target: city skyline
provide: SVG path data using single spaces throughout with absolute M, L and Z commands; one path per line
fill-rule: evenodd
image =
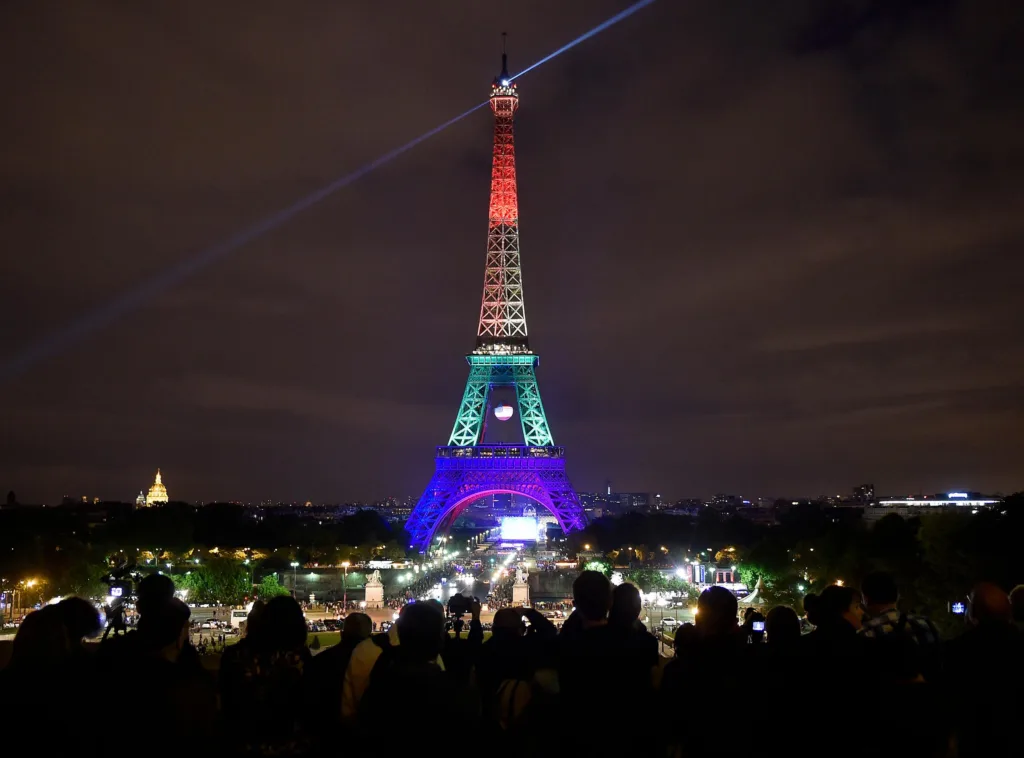
M 885 498 L 902 497 L 932 498 L 953 493 L 968 495 L 978 494 L 1004 496 L 1023 491 L 1019 487 L 1010 491 L 989 490 L 972 487 L 961 487 L 954 490 L 920 487 L 913 490 L 897 491 L 877 488 L 872 484 L 855 486 L 813 493 L 797 491 L 792 489 L 775 492 L 743 492 L 724 487 L 715 488 L 706 492 L 663 492 L 649 487 L 632 490 L 607 490 L 607 481 L 605 487 L 592 490 L 577 490 L 580 497 L 586 497 L 588 501 L 608 495 L 643 494 L 667 507 L 690 501 L 712 502 L 722 497 L 740 499 L 753 505 L 762 505 L 775 500 L 807 502 L 836 499 L 852 502 L 860 500 L 874 502 Z M 228 496 L 212 498 L 191 496 L 187 493 L 179 497 L 176 488 L 173 494 L 159 480 L 152 485 L 140 489 L 136 498 L 121 494 L 69 493 L 51 500 L 30 500 L 20 496 L 15 490 L 10 490 L 19 505 L 56 505 L 62 502 L 136 503 L 139 507 L 150 507 L 154 502 L 147 503 L 147 488 L 152 499 L 155 488 L 162 499 L 155 503 L 183 503 L 195 506 L 226 503 L 246 506 L 311 505 L 316 507 L 385 505 L 390 501 L 402 507 L 412 507 L 420 496 L 414 492 L 399 494 L 378 494 L 363 498 L 340 496 L 318 499 L 303 497 L 260 497 L 248 499 Z M 870 487 L 869 494 L 865 494 L 863 487 Z
M 1006 25 L 998 13 L 974 13 L 959 3 L 867 4 L 868 10 L 843 16 L 802 3 L 738 10 L 657 2 L 532 73 L 517 134 L 527 289 L 548 408 L 577 489 L 597 492 L 610 477 L 620 490 L 710 495 L 730 481 L 734 492 L 847 492 L 857 481 L 874 481 L 880 492 L 1019 490 L 1024 339 L 1016 286 L 1024 269 L 1015 245 L 1023 231 L 1021 138 L 1009 127 L 1024 114 L 1012 80 L 1024 54 L 1014 47 L 997 67 L 981 52 L 999 47 Z M 0 445 L 0 486 L 27 502 L 54 502 L 70 492 L 133 495 L 162 467 L 171 497 L 258 500 L 307 492 L 309 501 L 370 500 L 388 489 L 414 494 L 431 475 L 430 450 L 446 441 L 479 306 L 482 224 L 489 159 L 489 113 L 480 111 L 128 316 L 30 368 L 0 389 L 7 433 Z M 506 29 L 512 68 L 537 60 L 629 4 L 604 0 L 583 7 L 524 2 L 511 11 L 462 2 L 429 11 L 412 5 L 399 26 L 382 10 L 321 8 L 306 15 L 254 10 L 211 16 L 199 2 L 127 15 L 107 7 L 56 14 L 26 4 L 0 37 L 13 82 L 0 177 L 8 202 L 2 241 L 13 254 L 0 261 L 5 359 L 183 258 L 479 103 Z M 978 43 L 958 45 L 965 28 Z

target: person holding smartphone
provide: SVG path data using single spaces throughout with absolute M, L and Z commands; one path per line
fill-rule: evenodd
M 746 638 L 748 644 L 762 644 L 765 640 L 765 616 L 761 613 L 752 608 L 747 608 L 744 613 L 744 623 L 741 627 L 741 632 Z

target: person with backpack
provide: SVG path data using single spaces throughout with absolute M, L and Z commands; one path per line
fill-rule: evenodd
M 373 666 L 367 687 L 359 703 L 357 723 L 358 732 L 372 744 L 397 723 L 410 734 L 426 734 L 445 723 L 458 724 L 460 728 L 470 728 L 475 714 L 472 700 L 465 688 L 450 672 L 445 670 L 439 659 L 446 636 L 444 612 L 434 603 L 416 603 L 406 608 L 396 623 L 398 644 L 386 643 Z
M 392 625 L 386 632 L 375 634 L 358 644 L 353 650 L 345 672 L 342 687 L 341 714 L 343 722 L 352 723 L 358 714 L 360 702 L 370 683 L 371 675 L 378 660 L 386 650 L 401 645 L 399 626 L 403 617 L 415 606 L 420 605 L 433 608 L 441 616 L 443 625 L 444 610 L 439 602 L 431 600 L 420 603 L 410 603 L 402 607 L 399 616 L 398 623 Z M 444 671 L 444 665 L 439 651 L 436 660 L 437 665 Z
M 551 701 L 557 688 L 549 686 L 557 683 L 557 628 L 537 610 L 530 608 L 510 607 L 498 610 L 494 616 L 492 637 L 482 645 L 473 672 L 473 678 L 481 703 L 485 728 L 517 736 L 516 740 L 505 742 L 496 748 L 496 755 L 520 755 L 525 746 L 521 740 L 535 731 L 530 728 L 530 715 L 538 710 L 546 714 L 545 706 Z

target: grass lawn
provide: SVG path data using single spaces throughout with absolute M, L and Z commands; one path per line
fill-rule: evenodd
M 315 637 L 319 639 L 321 649 L 338 644 L 340 640 L 340 632 L 310 632 L 307 637 L 307 645 L 312 645 Z M 242 639 L 242 635 L 233 635 L 227 637 L 225 641 L 225 646 L 230 646 L 236 644 Z
M 341 632 L 312 632 L 307 637 L 307 645 L 313 645 L 314 639 L 318 639 L 320 644 L 320 649 L 332 646 L 340 643 Z
M 483 633 L 483 640 L 486 641 L 492 636 L 492 632 L 486 629 Z M 449 637 L 454 637 L 454 632 L 449 630 Z M 465 631 L 462 636 L 462 639 L 466 639 L 467 634 Z

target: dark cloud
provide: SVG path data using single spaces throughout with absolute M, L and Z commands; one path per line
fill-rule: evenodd
M 770 495 L 840 491 L 871 479 L 883 491 L 1020 488 L 1024 312 L 1018 304 L 1024 234 L 1023 33 L 1011 2 L 692 3 L 663 0 L 524 77 L 517 137 L 527 311 L 548 414 L 578 487 L 659 490 L 671 497 L 725 491 Z M 446 440 L 462 391 L 482 280 L 491 119 L 483 110 L 4 386 L 0 481 L 26 499 L 51 500 L 65 493 L 129 498 L 161 465 L 175 497 L 334 500 L 418 493 L 431 473 L 433 446 Z M 14 3 L 0 39 L 0 63 L 11 73 L 0 135 L 0 294 L 6 306 L 0 334 L 7 357 L 183 260 L 483 100 L 497 65 L 497 32 L 508 30 L 513 69 L 535 60 L 625 7 L 621 1 L 499 4 L 460 2 L 377 7 L 320 2 L 286 10 L 276 3 L 92 4 L 57 10 Z

